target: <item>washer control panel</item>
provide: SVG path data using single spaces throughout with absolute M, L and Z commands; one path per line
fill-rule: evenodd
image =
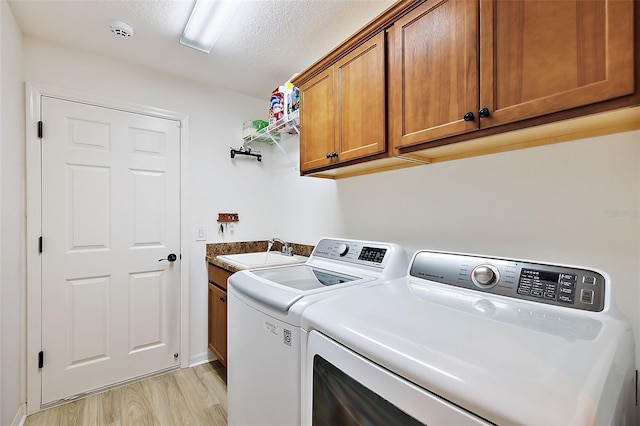
M 489 258 L 466 255 L 436 252 L 422 251 L 416 254 L 410 269 L 411 276 L 450 285 L 519 299 L 589 311 L 603 311 L 605 302 L 605 277 L 598 272 L 585 269 L 520 261 Z
M 322 239 L 317 244 L 312 255 L 318 257 L 339 261 L 384 268 L 391 253 L 390 247 L 383 244 L 345 240 Z

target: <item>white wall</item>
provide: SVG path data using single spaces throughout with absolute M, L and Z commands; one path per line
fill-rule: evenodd
M 151 106 L 187 114 L 189 118 L 188 182 L 191 189 L 188 194 L 189 214 L 185 220 L 192 232 L 190 268 L 191 302 L 190 346 L 192 363 L 206 359 L 207 353 L 206 335 L 207 283 L 205 263 L 205 242 L 195 242 L 197 226 L 207 226 L 208 242 L 256 240 L 276 237 L 313 244 L 320 234 L 316 231 L 300 231 L 300 225 L 293 228 L 282 226 L 283 216 L 312 217 L 316 210 L 314 205 L 306 203 L 298 205 L 295 194 L 287 194 L 280 190 L 271 173 L 286 157 L 274 147 L 256 143 L 253 148 L 262 151 L 263 159 L 261 163 L 250 157 L 239 156 L 232 160 L 229 154 L 230 147 L 238 148 L 242 143 L 242 123 L 248 119 L 263 119 L 267 117 L 269 93 L 265 93 L 265 99 L 256 99 L 241 95 L 210 89 L 198 84 L 96 55 L 92 53 L 69 49 L 36 39 L 25 38 L 25 81 L 58 87 L 127 102 Z M 240 222 L 234 226 L 233 233 L 219 234 L 216 220 L 219 212 L 239 212 Z M 317 183 L 315 179 L 312 186 L 334 188 L 333 182 Z M 293 167 L 287 167 L 285 173 L 301 181 Z
M 24 167 L 25 158 L 24 137 L 24 96 L 22 80 L 22 37 L 12 13 L 5 0 L 0 2 L 0 191 L 0 405 L 0 425 L 10 425 L 20 418 L 26 397 L 24 352 L 25 348 L 25 178 Z
M 640 208 L 640 130 L 540 147 L 341 180 L 336 183 L 346 237 L 394 241 L 404 246 L 410 254 L 420 249 L 445 250 L 538 260 L 600 268 L 610 274 L 617 304 L 631 322 L 635 332 L 636 346 L 640 346 Z M 636 363 L 640 367 L 640 351 L 636 350 Z

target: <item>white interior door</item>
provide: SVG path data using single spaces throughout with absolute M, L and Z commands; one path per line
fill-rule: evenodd
M 179 122 L 43 96 L 41 113 L 44 127 L 42 143 L 42 347 L 44 358 L 42 373 L 42 404 L 48 403 L 156 371 L 179 366 L 180 294 L 180 180 L 180 143 Z M 171 252 L 179 258 L 172 262 L 165 260 Z

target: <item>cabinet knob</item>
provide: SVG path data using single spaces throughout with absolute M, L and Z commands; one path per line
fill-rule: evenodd
M 333 157 L 331 158 L 335 158 L 338 157 L 338 153 L 334 151 L 335 152 L 332 152 L 331 156 Z
M 219 298 L 221 302 L 226 302 L 226 297 L 222 297 L 222 296 Z
M 326 156 L 327 160 L 328 159 L 332 158 L 332 154 L 331 153 L 327 153 Z
M 485 107 L 479 110 L 479 117 L 481 118 L 485 118 L 490 116 L 490 112 L 488 108 Z
M 473 113 L 474 112 L 467 112 L 463 117 L 464 121 L 470 122 L 468 121 L 473 121 L 475 117 Z

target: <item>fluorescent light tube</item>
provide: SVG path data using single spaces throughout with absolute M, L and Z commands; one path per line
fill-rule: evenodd
M 239 0 L 197 0 L 191 14 L 183 33 L 180 39 L 180 43 L 187 46 L 206 53 L 209 53 L 231 19 L 237 8 Z

